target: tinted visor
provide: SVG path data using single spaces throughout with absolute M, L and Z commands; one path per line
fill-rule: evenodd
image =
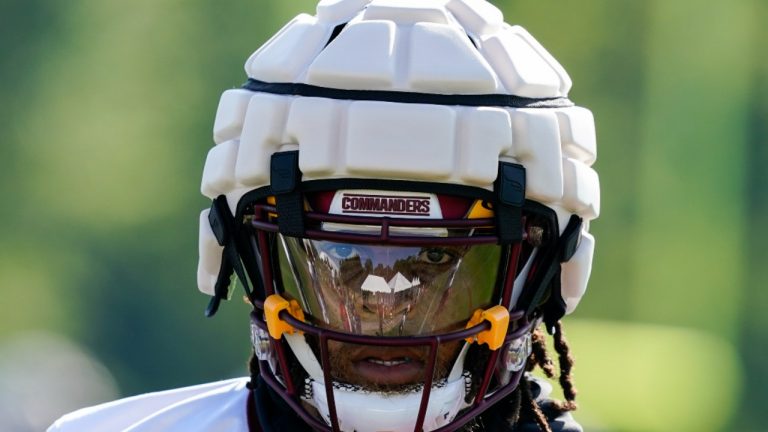
M 490 306 L 496 290 L 501 247 L 494 244 L 451 246 L 399 246 L 358 244 L 286 237 L 277 233 L 277 244 L 282 284 L 285 296 L 298 301 L 313 324 L 331 329 L 353 334 L 377 336 L 399 336 L 428 335 L 463 328 L 476 309 Z

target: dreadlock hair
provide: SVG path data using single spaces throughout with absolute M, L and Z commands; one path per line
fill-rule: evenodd
M 556 417 L 563 413 L 578 409 L 575 400 L 577 392 L 573 384 L 572 371 L 574 361 L 559 321 L 554 328 L 553 343 L 558 360 L 559 372 L 546 345 L 546 334 L 540 328 L 536 328 L 532 335 L 532 351 L 526 363 L 526 372 L 532 372 L 538 367 L 545 376 L 552 379 L 557 378 L 563 391 L 565 401 L 549 400 L 540 405 L 535 399 L 532 389 L 532 380 L 527 374 L 522 377 L 517 388 L 510 396 L 482 415 L 478 421 L 464 431 L 502 431 L 517 430 L 517 425 L 535 423 L 541 431 L 552 432 L 548 419 Z M 478 425 L 486 426 L 477 428 Z
M 565 401 L 551 400 L 543 409 L 536 400 L 531 389 L 531 380 L 527 375 L 523 375 L 517 388 L 510 395 L 495 406 L 471 421 L 461 429 L 465 432 L 496 431 L 513 431 L 521 423 L 535 422 L 541 432 L 552 432 L 548 418 L 567 412 L 576 410 L 578 406 L 575 400 L 577 393 L 573 383 L 572 371 L 574 360 L 559 320 L 554 326 L 553 345 L 558 358 L 559 373 L 556 373 L 554 362 L 548 351 L 545 334 L 539 327 L 532 332 L 532 351 L 526 363 L 526 372 L 532 372 L 538 367 L 549 378 L 557 378 L 565 397 Z M 248 363 L 251 379 L 248 388 L 255 388 L 259 373 L 259 361 L 253 353 Z
M 577 391 L 574 386 L 571 373 L 574 363 L 574 359 L 571 353 L 559 320 L 555 325 L 554 342 L 554 346 L 555 350 L 558 354 L 558 361 L 560 368 L 559 382 L 563 391 L 565 401 L 560 402 L 560 406 L 558 408 L 562 411 L 571 411 L 576 410 L 578 406 L 575 401 Z
M 521 418 L 532 417 L 541 431 L 548 432 L 552 432 L 547 419 L 546 415 L 542 412 L 541 408 L 535 400 L 531 392 L 530 383 L 527 378 L 522 378 L 518 390 L 522 395 L 522 403 L 521 408 L 526 407 L 529 411 L 521 413 Z
M 248 368 L 250 377 L 250 381 L 246 385 L 248 389 L 252 390 L 256 389 L 258 377 L 260 373 L 259 365 L 259 361 L 255 352 L 256 351 L 252 351 L 251 355 L 248 361 Z

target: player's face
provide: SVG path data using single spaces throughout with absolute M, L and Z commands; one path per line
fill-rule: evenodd
M 474 310 L 490 305 L 495 285 L 495 271 L 499 262 L 499 245 L 469 246 L 433 246 L 416 247 L 364 245 L 280 237 L 282 278 L 287 295 L 299 301 L 310 319 L 316 325 L 352 334 L 371 336 L 419 336 L 443 333 L 463 328 Z M 405 387 L 424 382 L 429 351 L 428 346 L 394 347 L 363 345 L 329 341 L 329 352 L 333 376 L 338 381 L 382 391 L 400 391 Z M 440 345 L 437 357 L 434 380 L 446 377 L 461 347 L 461 342 Z

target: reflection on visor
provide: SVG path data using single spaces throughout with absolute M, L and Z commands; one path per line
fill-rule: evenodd
M 355 244 L 277 236 L 283 287 L 287 296 L 299 301 L 307 315 L 317 325 L 354 334 L 385 336 L 426 335 L 463 328 L 475 309 L 488 307 L 493 297 L 500 256 L 500 246 L 496 245 L 414 247 Z

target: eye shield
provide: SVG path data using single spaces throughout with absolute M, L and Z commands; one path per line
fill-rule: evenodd
M 317 325 L 351 334 L 378 336 L 402 336 L 427 335 L 462 328 L 475 310 L 488 307 L 492 302 L 497 285 L 496 273 L 501 257 L 501 246 L 492 244 L 454 246 L 433 244 L 401 246 L 381 245 L 302 239 L 278 235 L 277 244 L 282 285 L 287 296 L 298 301 L 308 318 Z

